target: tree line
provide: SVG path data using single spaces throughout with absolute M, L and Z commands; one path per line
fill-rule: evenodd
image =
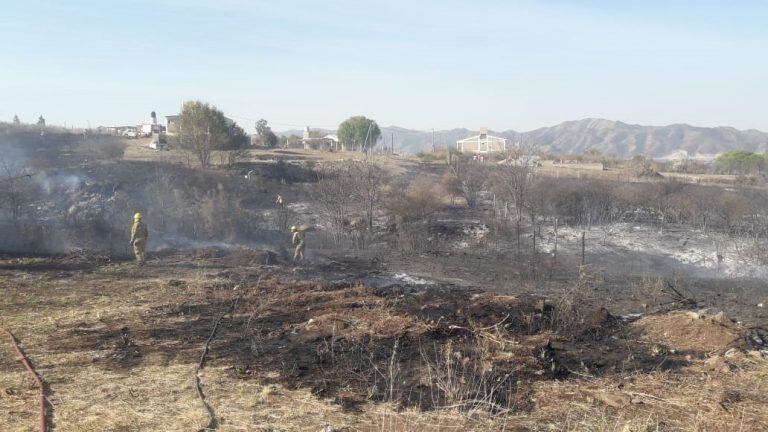
M 183 104 L 178 121 L 177 133 L 173 140 L 178 147 L 191 152 L 196 156 L 201 166 L 205 168 L 210 165 L 213 151 L 226 151 L 241 150 L 256 144 L 267 147 L 276 147 L 282 140 L 273 132 L 266 119 L 259 119 L 255 124 L 256 136 L 253 143 L 249 139 L 244 130 L 235 122 L 228 121 L 223 112 L 214 106 L 200 101 L 188 101 Z M 364 116 L 353 116 L 341 123 L 338 130 L 338 138 L 348 149 L 366 151 L 377 143 L 381 134 L 380 128 L 375 121 Z M 286 139 L 282 142 L 286 144 L 290 141 Z
M 760 154 L 743 150 L 735 150 L 721 154 L 716 158 L 716 164 L 730 174 L 738 173 L 739 174 L 760 173 L 765 172 L 768 167 L 768 153 Z
M 469 207 L 477 206 L 483 193 L 492 193 L 497 209 L 518 222 L 527 217 L 533 222 L 541 218 L 559 218 L 562 223 L 588 226 L 619 222 L 634 222 L 655 223 L 662 228 L 668 224 L 680 224 L 703 230 L 716 229 L 731 232 L 742 229 L 753 231 L 768 223 L 768 191 L 759 188 L 737 187 L 729 188 L 694 184 L 658 177 L 651 181 L 623 182 L 611 180 L 569 178 L 565 179 L 541 175 L 530 153 L 510 154 L 504 164 L 475 164 L 468 155 L 451 154 L 443 174 L 443 184 L 452 201 L 460 197 Z

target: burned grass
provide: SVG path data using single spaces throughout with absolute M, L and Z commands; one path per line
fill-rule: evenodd
M 544 430 L 549 426 L 564 430 L 735 430 L 757 430 L 768 425 L 765 415 L 758 407 L 765 403 L 761 381 L 768 373 L 765 357 L 748 342 L 744 329 L 726 319 L 672 312 L 625 321 L 600 308 L 564 308 L 559 302 L 532 295 L 502 295 L 438 285 L 371 288 L 350 280 L 336 283 L 309 280 L 289 268 L 264 264 L 259 253 L 206 251 L 165 254 L 141 269 L 127 264 L 108 264 L 89 272 L 73 271 L 71 277 L 55 278 L 56 270 L 4 272 L 0 278 L 3 299 L 0 325 L 14 329 L 51 387 L 54 423 L 59 430 L 185 430 L 203 427 L 208 418 L 194 391 L 194 372 L 203 346 L 217 320 L 222 319 L 201 375 L 207 399 L 217 414 L 221 430 L 268 428 L 283 430 L 320 430 L 325 423 L 362 430 Z M 16 428 L 23 428 L 34 412 L 34 390 L 3 352 L 0 367 L 0 418 Z M 563 320 L 563 309 L 576 316 Z M 176 265 L 191 260 L 189 268 Z

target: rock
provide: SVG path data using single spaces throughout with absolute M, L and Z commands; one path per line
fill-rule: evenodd
M 727 316 L 723 311 L 721 311 L 716 314 L 712 316 L 711 316 L 710 320 L 714 322 L 729 326 L 733 325 L 734 321 Z
M 738 353 L 739 355 L 739 350 L 735 348 L 731 348 L 727 350 L 724 355 L 726 358 L 730 358 L 736 356 Z
M 697 311 L 686 311 L 685 314 L 692 319 L 696 320 L 701 319 L 701 316 L 699 312 Z
M 328 425 L 327 425 L 318 432 L 338 432 L 338 430 L 332 426 Z
M 705 309 L 701 309 L 694 311 L 687 311 L 686 314 L 687 315 L 693 319 L 704 319 L 708 317 L 714 317 L 718 315 L 722 314 L 722 311 L 717 314 L 712 314 L 711 310 L 707 308 L 703 308 Z
M 630 397 L 622 393 L 616 392 L 609 393 L 599 393 L 596 397 L 597 399 L 606 405 L 615 408 L 622 408 L 628 405 L 632 402 Z
M 752 334 L 751 337 L 752 341 L 759 346 L 761 346 L 765 344 L 765 343 L 761 337 L 756 334 Z

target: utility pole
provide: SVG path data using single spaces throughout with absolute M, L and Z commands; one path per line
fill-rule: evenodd
M 434 154 L 435 150 L 435 140 L 434 142 L 435 135 L 434 128 L 432 128 L 432 151 Z
M 531 266 L 532 276 L 535 281 L 536 279 L 536 226 L 534 222 L 533 237 L 533 243 L 531 259 Z
M 365 147 L 360 150 L 363 151 L 367 149 L 368 139 L 370 135 L 371 128 L 373 124 L 373 121 L 369 121 L 369 126 L 366 135 L 363 145 Z
M 391 136 L 391 154 L 394 154 L 394 134 L 392 131 Z

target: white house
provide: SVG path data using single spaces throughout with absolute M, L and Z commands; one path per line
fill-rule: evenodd
M 507 139 L 488 135 L 488 131 L 487 128 L 481 128 L 478 135 L 457 141 L 456 143 L 458 152 L 474 153 L 479 154 L 483 153 L 502 152 L 506 150 L 506 143 Z
M 306 149 L 323 150 L 328 151 L 333 150 L 337 150 L 339 146 L 339 140 L 336 134 L 328 134 L 322 137 L 311 137 L 309 126 L 305 128 L 301 142 L 305 150 Z

